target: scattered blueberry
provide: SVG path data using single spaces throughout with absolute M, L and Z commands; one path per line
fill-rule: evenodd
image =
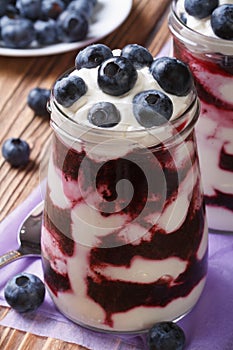
M 148 90 L 139 93 L 133 97 L 133 110 L 135 117 L 140 125 L 144 126 L 144 127 L 148 128 L 161 125 L 167 122 L 170 118 L 172 114 L 173 110 L 173 105 L 171 99 L 167 95 L 160 91 L 156 90 Z
M 196 18 L 201 19 L 210 16 L 213 11 L 219 4 L 219 0 L 204 1 L 202 0 L 185 0 L 184 5 L 186 10 L 188 14 Z
M 155 324 L 149 331 L 148 336 L 148 340 L 149 350 L 182 350 L 184 349 L 185 341 L 185 335 L 183 331 L 178 325 L 173 322 L 162 322 Z
M 137 72 L 133 65 L 130 61 L 123 57 L 119 56 L 120 57 L 113 57 L 109 59 L 104 61 L 99 67 L 98 74 L 98 84 L 101 90 L 107 94 L 117 96 L 121 95 L 129 91 L 135 85 L 137 78 Z
M 79 52 L 76 57 L 75 61 L 75 65 L 77 69 L 86 68 L 93 68 L 98 66 L 105 60 L 109 58 L 114 57 L 110 48 L 103 44 L 94 44 L 88 46 Z
M 55 20 L 51 18 L 45 21 L 39 20 L 35 21 L 34 26 L 35 31 L 36 35 L 36 39 L 39 44 L 43 46 L 50 45 L 56 43 L 58 40 L 57 29 L 57 25 Z
M 2 146 L 2 154 L 6 161 L 12 165 L 10 166 L 17 167 L 24 166 L 29 162 L 30 152 L 30 148 L 27 142 L 19 138 L 10 138 L 5 141 Z
M 4 294 L 5 298 L 9 305 L 19 313 L 23 313 L 33 311 L 37 309 L 41 305 L 44 300 L 45 294 L 45 288 L 44 284 L 40 279 L 40 278 L 35 275 L 27 273 L 21 273 L 23 274 L 18 274 L 9 280 L 4 289 Z
M 12 48 L 26 48 L 32 43 L 35 38 L 35 31 L 33 25 L 33 24 L 30 20 L 22 18 L 18 18 L 13 20 L 7 20 L 9 21 L 5 24 L 7 25 L 2 26 L 1 31 L 2 38 L 6 46 Z
M 41 13 L 41 0 L 16 0 L 16 7 L 19 11 L 21 15 L 22 16 L 29 19 L 34 20 L 39 18 Z
M 179 96 L 184 96 L 188 94 L 191 90 L 193 86 L 193 78 L 191 73 L 187 65 L 181 61 L 174 58 L 166 57 L 161 57 L 154 60 L 150 68 L 150 70 L 154 78 L 158 83 L 166 92 Z
M 48 89 L 37 87 L 35 88 L 33 88 L 29 93 L 27 97 L 27 102 L 29 107 L 34 111 L 36 115 L 48 117 L 49 115 L 49 113 L 47 109 L 47 103 L 49 99 L 50 95 L 50 90 Z
M 77 76 L 68 76 L 68 77 L 61 78 L 63 79 L 57 81 L 54 86 L 53 91 L 54 96 L 58 103 L 65 107 L 69 107 L 75 102 L 82 96 L 86 93 L 87 89 L 87 87 L 83 79 Z
M 150 52 L 144 47 L 140 45 L 136 44 L 128 44 L 123 48 L 120 55 L 126 58 L 131 61 L 131 62 L 134 66 L 136 69 L 140 69 L 146 66 L 150 66 L 153 60 L 153 58 Z
M 120 121 L 120 113 L 118 109 L 117 109 L 115 105 L 109 102 L 100 102 L 95 104 L 94 104 L 89 111 L 88 116 L 88 120 L 94 125 L 100 127 L 113 127 L 117 125 Z
M 57 19 L 58 33 L 58 37 L 60 41 L 67 42 L 71 42 L 83 40 L 87 35 L 89 27 L 88 21 L 86 17 L 86 16 L 81 13 L 76 13 L 71 11 L 65 10 L 59 15 Z
M 233 4 L 226 4 L 218 7 L 212 12 L 211 19 L 211 25 L 214 32 L 218 37 L 228 40 L 233 40 Z

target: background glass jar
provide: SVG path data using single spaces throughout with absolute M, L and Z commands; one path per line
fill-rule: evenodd
M 157 321 L 177 319 L 191 310 L 199 298 L 205 283 L 207 268 L 207 229 L 195 136 L 193 129 L 199 114 L 199 103 L 194 92 L 192 100 L 186 111 L 175 120 L 163 126 L 145 130 L 120 132 L 82 126 L 61 111 L 52 96 L 50 103 L 51 115 L 51 123 L 54 134 L 49 166 L 42 235 L 42 261 L 46 286 L 55 304 L 62 313 L 75 322 L 90 328 L 110 332 L 133 333 L 147 330 Z M 124 106 L 125 114 L 132 105 Z
M 207 37 L 187 27 L 181 20 L 176 12 L 176 5 L 177 1 L 173 1 L 169 19 L 169 27 L 173 36 L 173 56 L 177 57 L 188 64 L 193 74 L 196 84 L 197 91 L 201 102 L 201 111 L 199 120 L 196 126 L 197 142 L 200 159 L 200 164 L 204 190 L 207 213 L 207 217 L 209 228 L 222 231 L 233 231 L 233 93 L 233 42 L 215 37 Z

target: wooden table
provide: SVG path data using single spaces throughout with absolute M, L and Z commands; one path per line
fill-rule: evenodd
M 0 144 L 10 137 L 20 137 L 28 142 L 31 148 L 31 155 L 29 164 L 23 169 L 12 169 L 0 154 L 0 220 L 2 220 L 27 198 L 34 188 L 39 185 L 43 151 L 52 134 L 48 119 L 33 115 L 32 111 L 27 105 L 27 95 L 32 88 L 37 87 L 51 88 L 52 84 L 60 74 L 74 65 L 74 60 L 78 50 L 53 56 L 28 58 L 0 57 Z M 170 35 L 167 26 L 167 15 L 171 0 L 134 0 L 132 11 L 124 23 L 116 30 L 100 41 L 112 48 L 121 48 L 129 43 L 137 43 L 149 48 L 154 56 L 158 53 Z M 83 347 L 55 339 L 37 336 L 6 327 L 0 327 L 0 350 L 24 350 L 28 349 L 39 350 L 52 349 L 81 350 Z M 9 309 L 0 306 L 0 319 L 4 318 Z

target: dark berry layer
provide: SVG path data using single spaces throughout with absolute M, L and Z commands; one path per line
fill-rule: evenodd
M 215 190 L 215 195 L 211 196 L 205 195 L 205 199 L 206 205 L 208 205 L 220 207 L 225 208 L 231 211 L 233 211 L 233 195 L 224 193 L 218 190 Z
M 67 274 L 65 275 L 60 274 L 55 271 L 52 268 L 49 261 L 46 258 L 42 257 L 42 263 L 45 279 L 45 281 L 55 296 L 57 296 L 59 291 L 60 292 L 71 291 L 71 287 L 69 277 Z
M 72 222 L 71 221 L 70 210 L 66 209 L 61 209 L 58 207 L 53 205 L 49 195 L 49 191 L 48 189 L 45 202 L 44 213 L 44 221 L 43 223 L 45 227 L 52 235 L 58 244 L 61 251 L 64 255 L 68 256 L 72 256 L 74 251 L 74 244 L 71 233 L 71 226 Z
M 233 172 L 233 155 L 226 152 L 224 145 L 221 150 L 219 162 L 219 167 L 224 170 L 228 171 Z

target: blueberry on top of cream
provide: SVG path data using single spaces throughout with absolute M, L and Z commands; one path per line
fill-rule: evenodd
M 153 60 L 153 58 L 150 52 L 144 47 L 140 45 L 136 44 L 128 44 L 123 48 L 121 52 L 121 56 L 126 58 L 131 61 L 131 62 L 134 66 L 136 69 L 140 69 L 146 66 L 150 66 Z
M 160 57 L 162 58 L 155 59 L 151 65 L 150 70 L 154 78 L 164 90 L 168 93 L 173 94 L 179 96 L 184 96 L 188 94 L 191 90 L 193 86 L 193 79 L 189 69 L 187 65 L 179 60 L 174 58 L 166 57 Z
M 77 69 L 86 68 L 93 68 L 98 66 L 105 60 L 113 56 L 112 52 L 110 48 L 103 44 L 94 44 L 88 46 L 79 52 L 76 57 L 75 61 L 75 65 Z
M 201 19 L 211 15 L 212 11 L 219 5 L 219 1 L 217 0 L 206 1 L 200 0 L 185 0 L 184 3 L 185 9 L 188 14 L 197 18 Z
M 134 66 L 129 60 L 124 57 L 118 57 L 113 57 L 103 62 L 100 66 L 98 72 L 98 84 L 101 90 L 107 94 L 118 96 L 122 95 L 132 89 L 137 79 L 137 72 Z
M 191 95 L 190 91 L 194 88 L 192 74 L 186 64 L 174 58 L 163 57 L 153 60 L 152 56 L 148 50 L 137 44 L 126 45 L 122 50 L 112 50 L 104 44 L 94 44 L 87 47 L 78 53 L 75 60 L 76 70 L 56 82 L 53 90 L 53 94 L 57 102 L 64 108 L 69 108 L 65 112 L 80 124 L 102 128 L 113 128 L 120 131 L 127 130 L 135 130 L 149 128 L 164 125 L 171 119 L 182 113 L 190 102 Z
M 199 33 L 208 37 L 215 37 L 227 40 L 233 40 L 233 0 L 213 0 L 209 1 L 195 0 L 177 0 L 177 13 L 179 16 L 181 21 L 189 28 Z
M 87 89 L 86 85 L 82 78 L 72 75 L 74 76 L 71 76 L 65 77 L 55 83 L 53 91 L 55 97 L 58 103 L 65 107 L 69 107 L 75 102 L 83 95 L 86 93 Z
M 161 125 L 167 122 L 170 118 L 172 114 L 173 109 L 173 105 L 171 99 L 167 95 L 160 91 L 156 90 L 147 90 L 149 91 L 144 91 L 136 95 L 133 100 L 133 109 L 135 117 L 139 123 L 141 125 L 147 128 Z
M 94 104 L 89 111 L 88 116 L 89 121 L 94 125 L 100 127 L 106 127 L 104 128 L 112 127 L 116 125 L 120 122 L 120 113 L 119 111 L 113 103 L 107 102 L 101 102 Z
M 231 4 L 228 4 L 217 7 L 212 13 L 211 18 L 211 25 L 214 32 L 218 37 L 229 40 L 233 40 L 233 5 Z

